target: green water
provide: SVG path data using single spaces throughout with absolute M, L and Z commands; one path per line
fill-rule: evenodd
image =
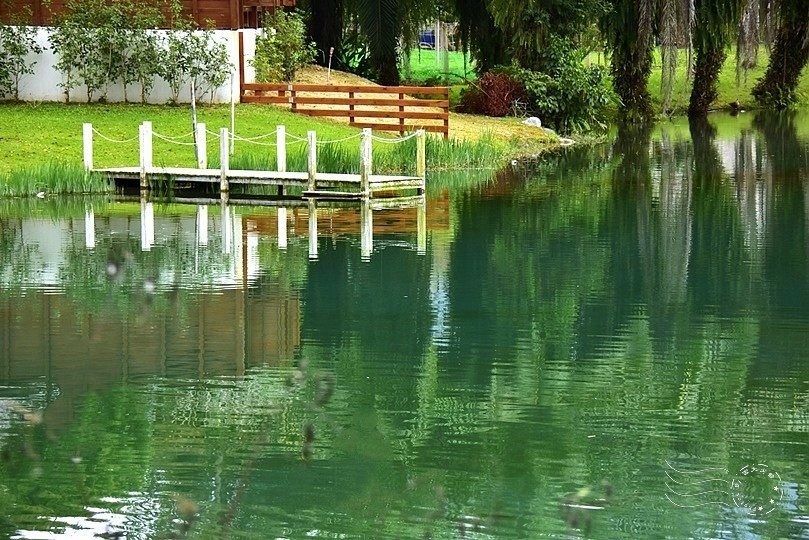
M 0 537 L 25 538 L 309 538 L 809 538 L 809 368 L 809 117 L 742 116 L 712 118 L 713 128 L 667 123 L 650 132 L 623 133 L 607 144 L 521 164 L 490 179 L 434 181 L 426 199 L 390 211 L 320 205 L 314 232 L 311 208 L 212 207 L 50 199 L 0 204 Z

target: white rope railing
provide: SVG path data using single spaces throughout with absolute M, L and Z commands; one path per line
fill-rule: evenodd
M 193 138 L 194 134 L 194 131 L 181 135 L 177 136 L 170 136 L 161 134 L 153 130 L 152 132 L 154 136 L 166 141 L 171 142 L 178 141 L 189 138 Z
M 114 139 L 106 136 L 101 133 L 93 126 L 92 131 L 101 138 L 109 142 L 121 144 L 126 144 L 138 140 L 139 136 L 135 136 L 131 138 L 122 140 Z
M 239 136 L 234 133 L 230 135 L 236 140 L 246 142 L 257 143 L 257 141 L 277 135 L 273 132 L 261 135 L 254 137 L 243 137 Z M 271 145 L 275 145 L 274 141 Z
M 191 141 L 193 142 L 183 142 L 174 139 L 170 137 L 165 136 L 153 131 L 152 133 L 155 138 L 174 144 L 185 146 L 194 146 L 198 143 Z
M 299 137 L 289 133 L 287 133 L 286 136 L 294 141 L 303 142 L 307 142 L 307 138 L 303 137 Z
M 406 136 L 398 138 L 391 138 L 383 137 L 372 135 L 372 140 L 385 144 L 395 144 L 407 141 L 419 135 L 418 131 Z
M 330 140 L 318 140 L 317 145 L 337 144 L 351 140 L 360 138 L 362 134 L 359 133 L 352 135 L 340 139 Z

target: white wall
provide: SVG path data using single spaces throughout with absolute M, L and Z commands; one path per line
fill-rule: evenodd
M 59 85 L 63 80 L 62 74 L 54 68 L 58 59 L 50 47 L 48 37 L 51 29 L 39 27 L 37 31 L 37 40 L 44 50 L 41 54 L 31 55 L 26 59 L 28 63 L 34 62 L 34 74 L 24 77 L 20 82 L 20 99 L 24 101 L 66 101 L 64 90 Z M 232 78 L 215 91 L 214 103 L 230 103 L 232 94 L 237 103 L 239 98 L 239 69 L 238 32 L 244 33 L 245 65 L 245 82 L 253 82 L 256 71 L 249 65 L 248 60 L 254 58 L 256 29 L 245 29 L 240 31 L 214 30 L 215 38 L 218 42 L 226 44 L 231 63 L 234 67 Z M 148 103 L 159 104 L 168 103 L 171 94 L 167 83 L 161 79 L 157 78 L 148 99 Z M 123 84 L 117 83 L 110 87 L 107 97 L 108 102 L 124 102 Z M 81 85 L 70 91 L 70 102 L 87 102 L 86 87 Z M 128 101 L 140 102 L 141 86 L 136 84 L 127 86 Z M 181 103 L 190 103 L 190 86 L 186 84 L 179 97 Z M 211 97 L 206 94 L 204 101 L 209 102 Z M 155 32 L 166 32 L 160 29 Z

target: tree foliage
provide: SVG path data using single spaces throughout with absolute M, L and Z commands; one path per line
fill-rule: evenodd
M 696 54 L 695 74 L 689 106 L 689 116 L 706 116 L 717 95 L 716 85 L 719 73 L 726 57 L 728 48 L 741 21 L 746 0 L 696 0 L 696 21 L 693 37 L 693 44 Z
M 620 115 L 623 120 L 631 122 L 642 122 L 648 120 L 654 115 L 648 90 L 648 80 L 651 70 L 653 36 L 652 32 L 653 6 L 650 0 L 610 0 L 611 8 L 599 21 L 608 52 L 611 56 L 611 69 L 614 87 L 620 101 Z
M 492 15 L 494 22 L 504 35 L 510 36 L 510 44 L 514 56 L 523 67 L 535 69 L 542 68 L 542 62 L 545 57 L 544 53 L 552 38 L 572 39 L 583 33 L 593 21 L 604 15 L 608 9 L 605 0 L 585 0 L 581 1 L 559 0 L 530 0 L 519 2 L 511 0 L 488 0 L 487 9 Z
M 465 50 L 471 53 L 479 73 L 483 73 L 490 70 L 495 66 L 509 64 L 512 58 L 511 49 L 506 35 L 496 24 L 492 15 L 487 8 L 487 0 L 456 0 L 455 7 L 458 19 L 460 38 Z
M 763 105 L 781 109 L 786 108 L 794 104 L 797 98 L 796 89 L 800 74 L 809 61 L 809 12 L 805 0 L 780 0 L 777 11 L 779 28 L 767 70 L 763 78 L 759 80 L 753 90 L 753 94 L 757 101 Z
M 22 78 L 33 73 L 33 65 L 37 62 L 29 62 L 25 59 L 30 55 L 42 53 L 42 47 L 36 42 L 36 31 L 34 27 L 18 25 L 7 25 L 0 23 L 0 96 L 12 96 L 15 100 L 19 99 L 20 82 Z
M 164 79 L 170 87 L 172 103 L 179 99 L 180 88 L 189 82 L 194 85 L 198 99 L 222 84 L 232 70 L 225 45 L 216 41 L 211 30 L 195 30 L 195 23 L 181 16 L 181 5 L 177 2 L 171 3 L 167 19 L 154 5 L 134 0 L 108 3 L 104 0 L 70 0 L 49 37 L 50 44 L 57 56 L 56 69 L 62 73 L 64 78 L 61 84 L 68 102 L 73 89 L 84 85 L 88 101 L 106 100 L 110 84 L 121 83 L 124 89 L 124 99 L 128 101 L 127 86 L 138 82 L 141 87 L 141 101 L 146 101 L 157 77 Z M 172 27 L 167 32 L 159 33 L 152 28 L 166 25 Z
M 264 82 L 292 81 L 298 68 L 313 61 L 316 55 L 316 44 L 306 41 L 306 28 L 302 17 L 299 13 L 276 10 L 273 17 L 266 20 L 264 28 L 256 40 L 256 51 L 253 64 L 256 69 L 257 80 Z

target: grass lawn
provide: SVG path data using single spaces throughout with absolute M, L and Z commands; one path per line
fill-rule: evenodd
M 99 191 L 98 184 L 82 178 L 82 125 L 88 121 L 97 131 L 93 139 L 93 167 L 136 166 L 139 162 L 138 125 L 147 120 L 153 123 L 153 163 L 157 166 L 196 167 L 193 143 L 191 109 L 188 105 L 178 107 L 128 104 L 0 103 L 0 184 L 0 195 L 36 194 L 39 190 L 55 193 Z M 236 135 L 247 139 L 267 135 L 259 145 L 237 140 L 231 162 L 234 168 L 275 168 L 275 133 L 277 124 L 286 126 L 289 170 L 305 170 L 305 139 L 307 131 L 315 130 L 319 145 L 319 169 L 334 172 L 348 172 L 359 165 L 359 130 L 345 123 L 297 114 L 276 106 L 241 104 L 236 106 Z M 543 132 L 521 124 L 519 119 L 493 119 L 452 114 L 450 122 L 451 140 L 445 141 L 437 136 L 427 137 L 427 173 L 445 170 L 492 168 L 499 166 L 515 155 L 535 153 L 554 143 L 554 139 Z M 415 168 L 415 140 L 402 144 L 374 143 L 374 171 L 406 174 L 409 168 Z M 230 127 L 230 105 L 199 106 L 197 116 L 210 132 L 218 133 L 221 127 Z M 219 147 L 217 136 L 208 135 L 208 166 L 217 168 Z M 375 136 L 394 139 L 399 135 L 394 133 L 376 132 Z M 159 137 L 179 138 L 181 145 L 163 140 Z
M 759 56 L 758 65 L 741 78 L 739 86 L 736 82 L 736 69 L 735 48 L 729 50 L 728 55 L 719 76 L 717 84 L 718 98 L 713 105 L 715 109 L 727 109 L 732 102 L 738 102 L 741 108 L 749 109 L 759 107 L 750 92 L 758 79 L 764 75 L 768 64 L 768 55 L 766 49 L 762 47 Z M 687 109 L 691 91 L 692 81 L 686 79 L 687 57 L 685 51 L 681 51 L 678 57 L 676 81 L 672 98 L 672 106 L 675 114 L 683 114 Z M 649 82 L 649 90 L 657 110 L 661 110 L 661 68 L 660 51 L 656 49 L 653 67 Z M 809 69 L 804 69 L 798 88 L 800 106 L 809 105 Z
M 0 104 L 0 115 L 4 120 L 0 125 L 0 173 L 28 167 L 36 163 L 57 161 L 82 164 L 82 124 L 89 121 L 105 137 L 127 143 L 109 142 L 98 135 L 94 135 L 94 167 L 137 165 L 139 160 L 137 135 L 140 122 L 152 120 L 154 132 L 170 137 L 177 137 L 189 134 L 193 128 L 190 107 L 151 106 L 118 104 L 64 104 L 60 103 L 22 104 Z M 253 137 L 275 131 L 277 124 L 286 125 L 288 134 L 305 138 L 307 130 L 316 130 L 320 139 L 325 140 L 342 138 L 357 133 L 358 129 L 334 122 L 325 122 L 271 107 L 245 104 L 236 107 L 236 134 L 242 137 Z M 195 166 L 194 146 L 173 144 L 154 138 L 154 165 L 181 166 Z M 206 123 L 208 129 L 217 133 L 221 127 L 230 127 L 230 106 L 223 105 L 198 107 L 198 121 Z M 218 143 L 209 139 L 208 148 L 209 159 L 218 152 Z M 237 151 L 245 143 L 236 142 Z M 274 152 L 274 148 L 266 147 L 265 151 Z M 256 147 L 259 152 L 263 147 Z
M 726 109 L 731 102 L 738 102 L 741 107 L 748 109 L 758 107 L 750 92 L 758 79 L 764 75 L 768 62 L 767 48 L 761 47 L 758 65 L 743 76 L 738 88 L 736 82 L 735 48 L 731 48 L 719 77 L 717 88 L 719 96 L 714 105 L 715 109 Z M 436 63 L 434 50 L 413 50 L 411 58 L 411 81 L 420 83 L 429 82 L 440 85 L 444 84 L 443 63 Z M 687 53 L 683 49 L 678 55 L 677 71 L 672 99 L 672 107 L 674 114 L 684 114 L 687 109 L 691 88 L 691 80 L 686 79 Z M 453 89 L 453 103 L 457 102 L 457 96 L 468 80 L 473 80 L 476 76 L 471 58 L 464 62 L 465 55 L 461 52 L 453 51 L 449 53 L 450 69 L 450 84 Z M 654 52 L 652 72 L 649 81 L 649 90 L 656 109 L 662 110 L 661 88 L 661 51 L 657 48 Z M 799 106 L 809 106 L 809 68 L 805 68 L 799 83 Z M 608 61 L 602 53 L 592 53 L 587 60 L 592 63 L 604 64 Z M 402 77 L 407 77 L 403 70 Z
M 444 70 L 443 53 L 439 61 L 436 60 L 436 51 L 429 49 L 415 49 L 411 52 L 410 63 L 410 81 L 421 84 L 427 82 L 437 84 L 444 84 Z M 448 55 L 449 61 L 449 85 L 463 84 L 477 77 L 470 57 L 459 51 L 450 51 Z M 407 71 L 403 69 L 400 74 L 403 80 L 408 80 Z

